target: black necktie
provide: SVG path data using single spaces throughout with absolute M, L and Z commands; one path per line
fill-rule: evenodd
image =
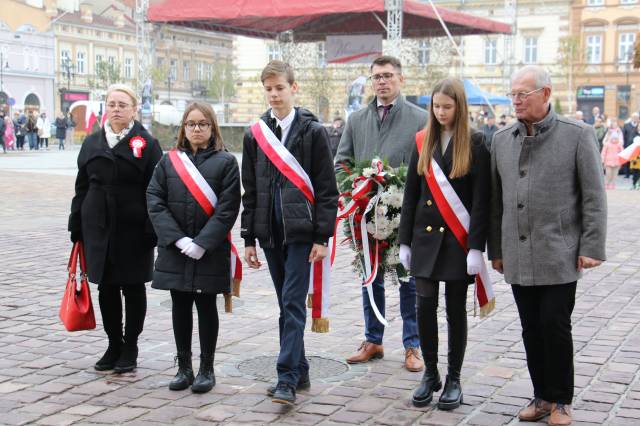
M 279 140 L 283 139 L 282 138 L 282 127 L 281 129 L 280 125 L 276 125 L 275 131 L 274 133 L 278 139 Z

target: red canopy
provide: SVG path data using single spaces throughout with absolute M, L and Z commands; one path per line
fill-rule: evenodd
M 383 0 L 318 0 L 308 1 L 286 0 L 232 0 L 222 1 L 200 0 L 152 0 L 147 14 L 150 21 L 158 23 L 162 22 L 208 30 L 262 38 L 276 38 L 278 34 L 287 31 L 293 31 L 293 40 L 299 42 L 323 41 L 327 35 L 387 34 L 380 21 L 386 23 L 386 13 Z M 404 0 L 403 37 L 412 38 L 438 37 L 445 34 L 431 6 L 410 0 Z M 507 24 L 439 7 L 438 11 L 453 35 L 462 35 L 500 33 L 511 33 L 511 27 Z

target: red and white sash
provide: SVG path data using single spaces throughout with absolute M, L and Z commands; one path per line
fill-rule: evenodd
M 168 154 L 170 160 L 178 175 L 191 194 L 209 217 L 213 215 L 218 202 L 217 196 L 213 190 L 185 152 L 180 151 L 173 149 Z M 242 279 L 242 264 L 236 246 L 232 243 L 231 232 L 227 237 L 231 245 L 230 266 L 233 294 L 239 297 L 239 285 Z
M 447 177 L 433 157 L 427 174 L 425 178 L 436 205 L 447 226 L 451 230 L 464 251 L 468 252 L 467 242 L 470 223 L 470 215 L 449 181 Z M 493 292 L 492 285 L 485 262 L 483 261 L 480 273 L 475 276 L 476 295 L 480 308 L 481 317 L 488 315 L 495 308 L 495 297 Z M 416 133 L 416 142 L 419 154 L 421 152 L 425 134 L 424 130 Z
M 271 130 L 262 119 L 251 126 L 251 131 L 257 143 L 267 157 L 285 177 L 300 190 L 311 204 L 315 204 L 314 192 L 311 180 L 305 170 Z M 309 288 L 309 297 L 312 301 L 312 331 L 319 332 L 329 332 L 329 321 L 328 314 L 330 302 L 329 297 L 332 250 L 332 241 L 328 241 L 329 253 L 323 260 L 315 262 L 311 266 Z

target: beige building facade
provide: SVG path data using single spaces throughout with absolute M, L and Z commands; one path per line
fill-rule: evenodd
M 640 31 L 640 0 L 573 0 L 571 30 L 579 44 L 581 55 L 575 76 L 576 98 L 578 109 L 582 110 L 587 119 L 591 116 L 592 108 L 596 106 L 609 117 L 614 116 L 624 120 L 633 112 L 640 111 L 640 69 L 633 69 L 633 59 L 634 47 Z

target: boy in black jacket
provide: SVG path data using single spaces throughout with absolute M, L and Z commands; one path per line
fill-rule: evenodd
M 261 118 L 297 161 L 308 176 L 313 187 L 314 203 L 309 202 L 302 191 L 277 168 L 258 144 L 251 130 L 245 134 L 243 145 L 242 181 L 244 187 L 241 237 L 245 240 L 245 260 L 251 268 L 259 268 L 261 264 L 257 257 L 256 238 L 263 249 L 274 284 L 280 309 L 279 325 L 280 339 L 280 352 L 277 363 L 278 383 L 267 390 L 274 402 L 292 404 L 296 401 L 296 390 L 309 388 L 309 366 L 305 356 L 303 339 L 306 317 L 305 302 L 309 287 L 310 265 L 328 255 L 328 239 L 333 235 L 338 195 L 327 131 L 312 113 L 302 108 L 293 108 L 293 99 L 297 86 L 291 66 L 281 61 L 272 61 L 262 70 L 261 79 L 270 108 Z

